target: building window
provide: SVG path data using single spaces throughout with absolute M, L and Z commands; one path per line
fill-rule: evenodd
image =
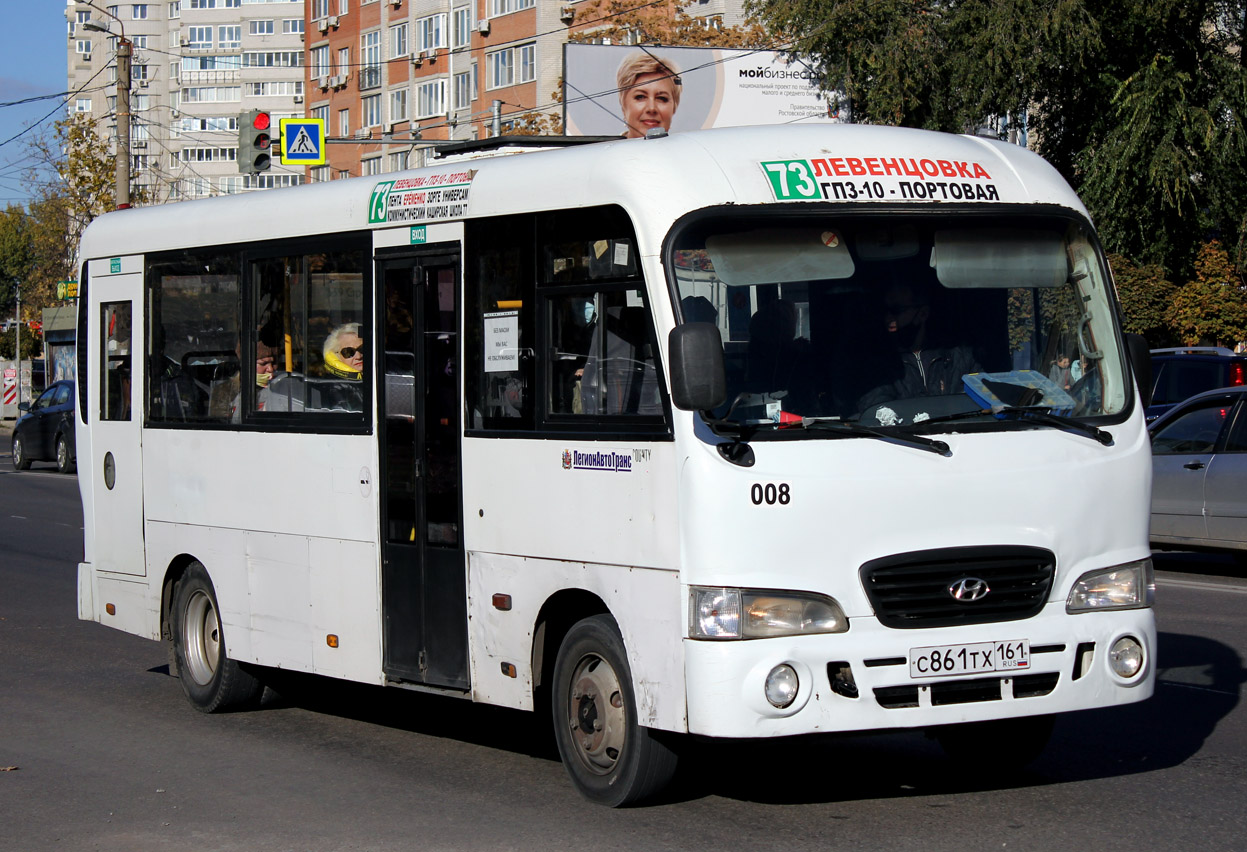
M 329 48 L 327 45 L 310 49 L 309 57 L 311 68 L 310 77 L 327 77 L 330 73 L 330 57 Z
M 314 19 L 324 18 L 328 16 L 328 0 L 311 0 L 311 17 Z
M 218 48 L 227 50 L 240 48 L 241 32 L 241 25 L 218 26 Z
M 365 176 L 374 176 L 382 173 L 381 165 L 382 161 L 381 157 L 378 156 L 361 160 L 361 174 Z
M 132 20 L 146 20 L 148 17 L 148 4 L 132 4 Z
M 137 35 L 131 38 L 133 48 L 140 50 L 148 48 L 148 35 Z
M 92 106 L 92 102 L 90 98 L 78 98 L 75 102 L 75 106 L 74 111 L 80 113 L 87 113 L 91 112 Z
M 222 194 L 237 194 L 241 192 L 244 184 L 242 175 L 224 177 L 220 178 L 218 185 Z
M 323 121 L 327 131 L 330 126 L 330 107 L 326 105 L 311 108 L 313 109 L 309 110 L 309 117 Z
M 381 65 L 381 31 L 374 31 L 361 35 L 361 62 L 359 84 L 361 89 L 369 89 L 378 87 L 382 84 Z
M 490 0 L 490 17 L 495 16 L 502 15 L 529 8 L 535 7 L 535 0 Z
M 168 19 L 180 19 L 180 0 L 175 0 L 175 2 L 170 2 L 168 5 Z
M 456 49 L 469 46 L 472 27 L 472 9 L 466 6 L 455 9 L 453 13 L 453 45 Z
M 461 73 L 455 75 L 455 109 L 465 109 L 470 108 L 471 102 L 478 97 L 476 68 L 474 64 L 469 71 Z
M 351 132 L 350 125 L 350 120 L 349 109 L 343 109 L 338 111 L 338 118 L 339 136 L 344 137 L 349 136 Z
M 445 29 L 446 15 L 442 13 L 421 18 L 417 22 L 417 29 L 418 49 L 424 51 L 436 49 L 445 47 Z
M 251 20 L 249 23 L 249 34 L 255 36 L 273 35 L 275 30 L 275 22 L 272 20 Z
M 368 127 L 377 126 L 381 124 L 381 94 L 363 97 L 361 101 L 362 117 L 362 127 Z
M 78 39 L 76 42 L 76 52 L 77 54 L 89 57 L 92 51 L 92 45 L 90 39 Z
M 339 49 L 337 55 L 337 74 L 343 76 L 348 76 L 350 69 L 350 57 L 349 48 L 344 47 Z
M 406 169 L 407 153 L 405 152 L 389 153 L 388 164 L 388 172 L 394 172 L 401 171 Z
M 533 81 L 535 77 L 535 44 L 529 44 L 503 50 L 487 54 L 487 90 Z
M 243 62 L 243 67 L 302 67 L 302 51 L 249 51 L 242 54 Z
M 328 182 L 330 179 L 330 167 L 326 166 L 319 166 L 311 168 L 310 180 L 314 183 Z
M 299 34 L 305 32 L 305 23 L 303 19 L 284 19 L 282 22 L 282 32 L 285 34 Z
M 426 118 L 444 114 L 445 108 L 446 80 L 442 79 L 428 82 L 416 87 L 416 118 Z
M 389 104 L 389 120 L 391 123 L 395 122 L 406 121 L 408 118 L 408 93 L 406 89 L 390 91 Z
M 408 39 L 408 23 L 404 23 L 390 27 L 389 33 L 390 51 L 390 58 L 398 58 L 407 56 L 409 52 Z
M 210 26 L 192 26 L 187 28 L 187 40 L 185 47 L 192 50 L 198 50 L 211 49 L 213 46 L 213 28 Z

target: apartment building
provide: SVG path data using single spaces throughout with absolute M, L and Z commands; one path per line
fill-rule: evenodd
M 477 139 L 511 132 L 532 122 L 540 113 L 562 115 L 557 93 L 563 71 L 562 53 L 581 3 L 552 0 L 307 0 L 307 115 L 325 120 L 326 134 L 332 141 L 327 147 L 327 165 L 309 170 L 312 181 L 377 174 L 425 164 L 440 141 Z M 712 24 L 731 26 L 743 23 L 743 0 L 693 0 L 686 10 Z
M 237 160 L 238 116 L 251 109 L 269 110 L 275 118 L 304 115 L 304 0 L 164 0 L 160 2 L 109 4 L 96 0 L 93 5 L 67 0 L 68 41 L 67 60 L 70 111 L 104 119 L 100 126 L 116 146 L 116 38 L 123 34 L 133 45 L 130 130 L 133 182 L 155 203 L 299 184 L 305 180 L 303 168 L 284 168 L 275 161 L 271 170 L 257 175 L 240 174 Z M 92 20 L 109 28 L 108 34 L 89 30 L 84 25 Z

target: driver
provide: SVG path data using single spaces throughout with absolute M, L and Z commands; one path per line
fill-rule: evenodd
M 895 371 L 900 378 L 869 390 L 858 403 L 859 412 L 892 400 L 928 396 L 958 394 L 964 391 L 962 376 L 982 371 L 969 346 L 962 345 L 946 346 L 934 345 L 931 322 L 933 311 L 929 289 L 916 283 L 892 282 L 884 292 L 884 327 L 900 362 Z

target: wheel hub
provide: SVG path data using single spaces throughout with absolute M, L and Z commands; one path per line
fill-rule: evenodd
M 618 677 L 611 666 L 600 657 L 592 656 L 582 660 L 577 667 L 571 683 L 569 710 L 569 723 L 577 753 L 583 765 L 596 774 L 605 775 L 614 769 L 623 750 L 626 727 L 626 714 L 623 707 L 623 696 Z

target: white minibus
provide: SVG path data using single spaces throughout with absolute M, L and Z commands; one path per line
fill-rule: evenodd
M 1024 763 L 1044 748 L 1055 714 L 1139 702 L 1153 693 L 1157 649 L 1148 533 L 1150 454 L 1137 378 L 1142 348 L 1122 333 L 1110 271 L 1084 206 L 1052 167 L 1023 148 L 981 138 L 841 124 L 723 129 L 476 158 L 461 154 L 420 170 L 112 213 L 93 221 L 81 241 L 77 446 L 86 530 L 78 602 L 80 617 L 166 643 L 188 700 L 203 712 L 257 704 L 269 671 L 290 670 L 548 713 L 572 785 L 589 800 L 615 806 L 646 799 L 667 784 L 688 735 L 718 740 L 888 729 L 930 729 L 953 755 Z

